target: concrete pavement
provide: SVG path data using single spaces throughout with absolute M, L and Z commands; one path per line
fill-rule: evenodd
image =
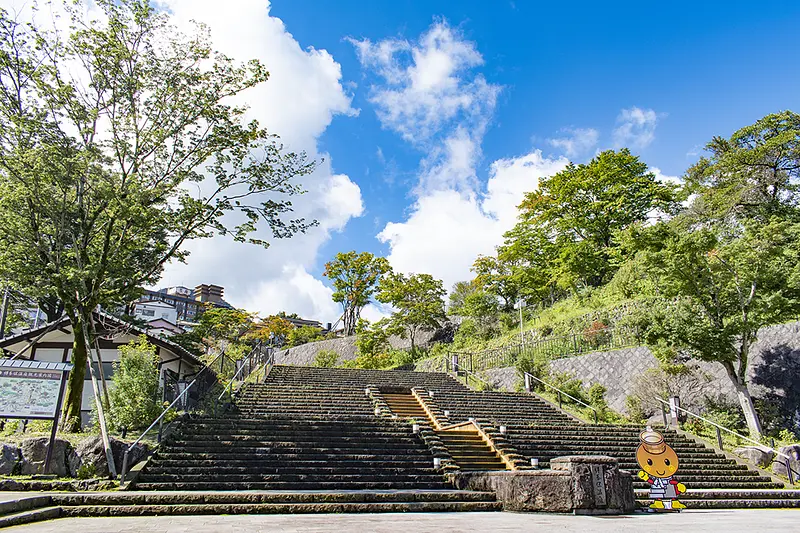
M 7 528 L 8 533 L 62 533 L 66 532 L 95 533 L 241 533 L 281 532 L 286 533 L 349 532 L 402 533 L 438 533 L 468 531 L 497 532 L 539 531 L 543 532 L 572 531 L 587 533 L 647 532 L 714 533 L 787 533 L 800 530 L 800 510 L 734 510 L 690 511 L 677 514 L 638 514 L 622 516 L 596 517 L 546 514 L 496 513 L 333 514 L 327 515 L 256 515 L 156 517 L 84 518 L 62 519 Z

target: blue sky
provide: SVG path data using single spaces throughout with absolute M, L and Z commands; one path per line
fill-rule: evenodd
M 192 244 L 188 264 L 168 267 L 161 285 L 209 283 L 224 285 L 229 302 L 265 314 L 283 310 L 326 321 L 334 321 L 340 312 L 322 275 L 323 264 L 339 251 L 364 250 L 387 256 L 396 270 L 428 272 L 450 284 L 470 277 L 469 267 L 477 255 L 490 253 L 514 222 L 516 206 L 525 192 L 535 189 L 540 178 L 558 171 L 569 161 L 584 162 L 599 150 L 628 146 L 664 179 L 675 179 L 697 158 L 713 135 L 727 135 L 767 114 L 785 109 L 800 111 L 800 1 L 681 1 L 661 2 L 386 1 L 236 0 L 160 0 L 182 29 L 193 19 L 209 24 L 217 48 L 239 60 L 259 58 L 273 74 L 266 84 L 244 96 L 251 115 L 279 135 L 289 149 L 305 150 L 322 164 L 302 182 L 309 192 L 295 202 L 297 214 L 321 221 L 318 229 L 263 250 L 217 238 Z M 27 4 L 22 0 L 0 0 L 0 5 Z M 381 310 L 367 309 L 366 316 L 376 319 Z

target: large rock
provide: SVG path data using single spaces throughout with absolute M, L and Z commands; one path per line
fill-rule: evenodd
M 758 446 L 746 446 L 734 450 L 734 453 L 745 459 L 749 463 L 762 468 L 769 468 L 772 461 L 775 456 L 775 452 L 769 448 Z
M 73 475 L 78 476 L 79 472 L 85 476 L 107 477 L 109 475 L 108 464 L 102 438 L 97 436 L 85 439 L 77 446 L 75 460 L 71 466 Z M 121 472 L 124 453 L 129 444 L 111 437 L 111 447 L 117 474 Z M 148 446 L 138 443 L 130 452 L 128 458 L 128 469 L 146 457 L 148 452 Z
M 39 474 L 54 474 L 60 477 L 72 477 L 72 472 L 70 466 L 75 457 L 75 452 L 72 446 L 68 441 L 61 439 L 55 439 L 54 446 L 49 473 L 44 471 L 45 462 L 49 438 L 47 437 L 40 437 L 36 438 L 30 438 L 23 440 L 20 446 L 22 458 L 22 463 L 20 473 L 24 475 Z
M 796 444 L 794 445 L 785 446 L 778 449 L 779 454 L 778 455 L 773 463 L 773 472 L 778 475 L 788 477 L 788 473 L 786 463 L 787 459 L 783 456 L 789 456 L 789 465 L 794 472 L 793 477 L 796 482 L 800 479 L 800 456 L 800 444 Z
M 0 443 L 0 475 L 11 475 L 17 473 L 21 457 L 21 453 L 18 447 L 10 445 L 4 443 Z

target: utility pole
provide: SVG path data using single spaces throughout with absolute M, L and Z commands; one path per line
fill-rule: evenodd
M 2 306 L 2 311 L 0 311 L 0 339 L 5 338 L 5 333 L 9 303 L 10 290 L 7 285 L 4 290 Z

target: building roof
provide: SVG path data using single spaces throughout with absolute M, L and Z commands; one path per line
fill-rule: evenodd
M 145 335 L 151 344 L 168 350 L 174 353 L 182 359 L 187 360 L 196 366 L 202 366 L 203 362 L 183 347 L 166 339 L 148 334 L 145 330 L 119 318 L 102 311 L 93 311 L 95 321 L 102 326 L 113 325 L 117 327 L 124 328 L 126 333 L 137 335 Z M 51 330 L 60 330 L 65 333 L 73 334 L 64 328 L 71 327 L 69 316 L 64 315 L 57 320 L 46 324 L 38 328 L 32 328 L 0 340 L 0 349 L 5 349 L 20 342 L 33 340 Z
M 134 302 L 133 306 L 143 306 L 158 307 L 167 308 L 175 310 L 175 306 L 165 302 L 158 300 L 149 300 L 147 301 L 138 301 Z
M 22 359 L 15 360 L 7 359 L 0 359 L 0 367 L 7 368 L 17 368 L 26 369 L 45 370 L 70 371 L 73 369 L 74 365 L 70 363 L 66 363 L 42 361 L 34 361 Z

